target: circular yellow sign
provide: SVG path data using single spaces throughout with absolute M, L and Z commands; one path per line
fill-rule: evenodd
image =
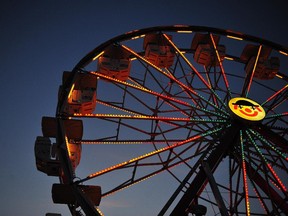
M 237 115 L 236 116 L 246 120 L 253 121 L 260 121 L 264 119 L 265 115 L 265 110 L 259 104 L 252 100 L 247 98 L 239 97 L 235 97 L 237 98 L 233 98 L 229 101 L 228 105 L 233 114 Z

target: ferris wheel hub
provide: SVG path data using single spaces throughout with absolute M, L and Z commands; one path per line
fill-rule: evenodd
M 228 105 L 231 112 L 232 117 L 237 118 L 235 119 L 243 120 L 247 122 L 258 122 L 264 119 L 266 114 L 265 111 L 261 105 L 254 101 L 250 99 L 243 97 L 234 97 L 236 98 L 232 98 L 229 102 Z

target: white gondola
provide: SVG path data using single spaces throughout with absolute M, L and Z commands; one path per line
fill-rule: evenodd
M 45 173 L 49 176 L 59 176 L 60 174 L 60 161 L 55 158 L 53 158 L 53 154 L 52 152 L 53 146 L 50 139 L 48 137 L 44 137 L 38 136 L 36 139 L 35 143 L 34 150 L 36 161 L 36 166 L 38 170 Z
M 79 164 L 81 159 L 81 155 L 82 149 L 81 144 L 78 142 L 82 139 L 83 133 L 83 124 L 81 120 L 76 120 L 69 119 L 65 120 L 61 120 L 63 121 L 63 128 L 65 132 L 65 137 L 67 137 L 67 143 L 66 147 L 67 147 L 69 158 L 70 158 L 73 170 L 77 169 L 76 168 Z M 57 134 L 57 131 L 59 126 L 56 118 L 52 117 L 43 117 L 42 120 L 42 126 L 43 140 L 41 145 L 37 144 L 37 150 L 39 150 L 40 146 L 43 152 L 45 148 L 45 157 L 49 158 L 48 155 L 52 155 L 50 154 L 56 151 L 54 151 L 48 150 L 48 141 L 50 141 L 51 146 L 51 142 L 49 138 L 56 138 Z M 36 145 L 35 143 L 35 147 L 36 149 Z M 36 150 L 35 153 L 36 155 Z

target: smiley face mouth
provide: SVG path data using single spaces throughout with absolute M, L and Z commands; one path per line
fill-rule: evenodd
M 244 115 L 250 117 L 256 117 L 260 111 L 261 112 L 262 112 L 260 108 L 259 107 L 259 106 L 251 104 L 250 103 L 249 106 L 245 105 L 241 105 L 243 106 L 239 105 L 233 104 L 234 105 L 234 109 L 237 110 Z M 244 110 L 241 108 L 246 107 Z M 252 113 L 250 112 L 255 111 Z M 251 109 L 250 106 L 250 105 L 251 105 Z M 239 108 L 241 109 L 238 109 Z M 259 111 L 256 111 L 257 110 Z
M 258 113 L 257 111 L 254 111 L 254 113 L 250 114 L 243 111 L 244 110 L 239 110 L 239 112 L 240 112 L 244 115 L 245 115 L 249 117 L 255 117 L 259 114 Z

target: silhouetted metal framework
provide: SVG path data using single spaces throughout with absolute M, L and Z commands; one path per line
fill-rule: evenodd
M 115 37 L 99 45 L 79 61 L 72 71 L 64 73 L 58 96 L 58 102 L 55 119 L 42 120 L 43 137 L 38 137 L 35 146 L 37 168 L 48 175 L 59 176 L 60 184 L 53 190 L 63 187 L 71 199 L 59 197 L 60 192 L 56 191 L 53 198 L 55 202 L 68 204 L 72 215 L 104 215 L 100 210 L 105 199 L 147 180 L 153 182 L 153 177 L 165 176 L 163 184 L 159 184 L 159 191 L 151 191 L 151 198 L 163 205 L 150 206 L 155 210 L 154 214 L 165 215 L 288 215 L 288 143 L 287 139 L 288 105 L 288 48 L 264 39 L 233 31 L 201 26 L 173 25 L 175 26 L 161 26 L 137 30 Z M 107 148 L 109 143 L 110 153 L 102 157 L 103 148 Z M 115 161 L 109 154 L 116 153 L 122 161 Z M 49 144 L 49 139 L 55 139 L 56 145 Z M 139 202 L 144 197 L 139 194 Z M 83 175 L 88 170 L 92 172 Z M 93 154 L 98 155 L 94 160 Z

